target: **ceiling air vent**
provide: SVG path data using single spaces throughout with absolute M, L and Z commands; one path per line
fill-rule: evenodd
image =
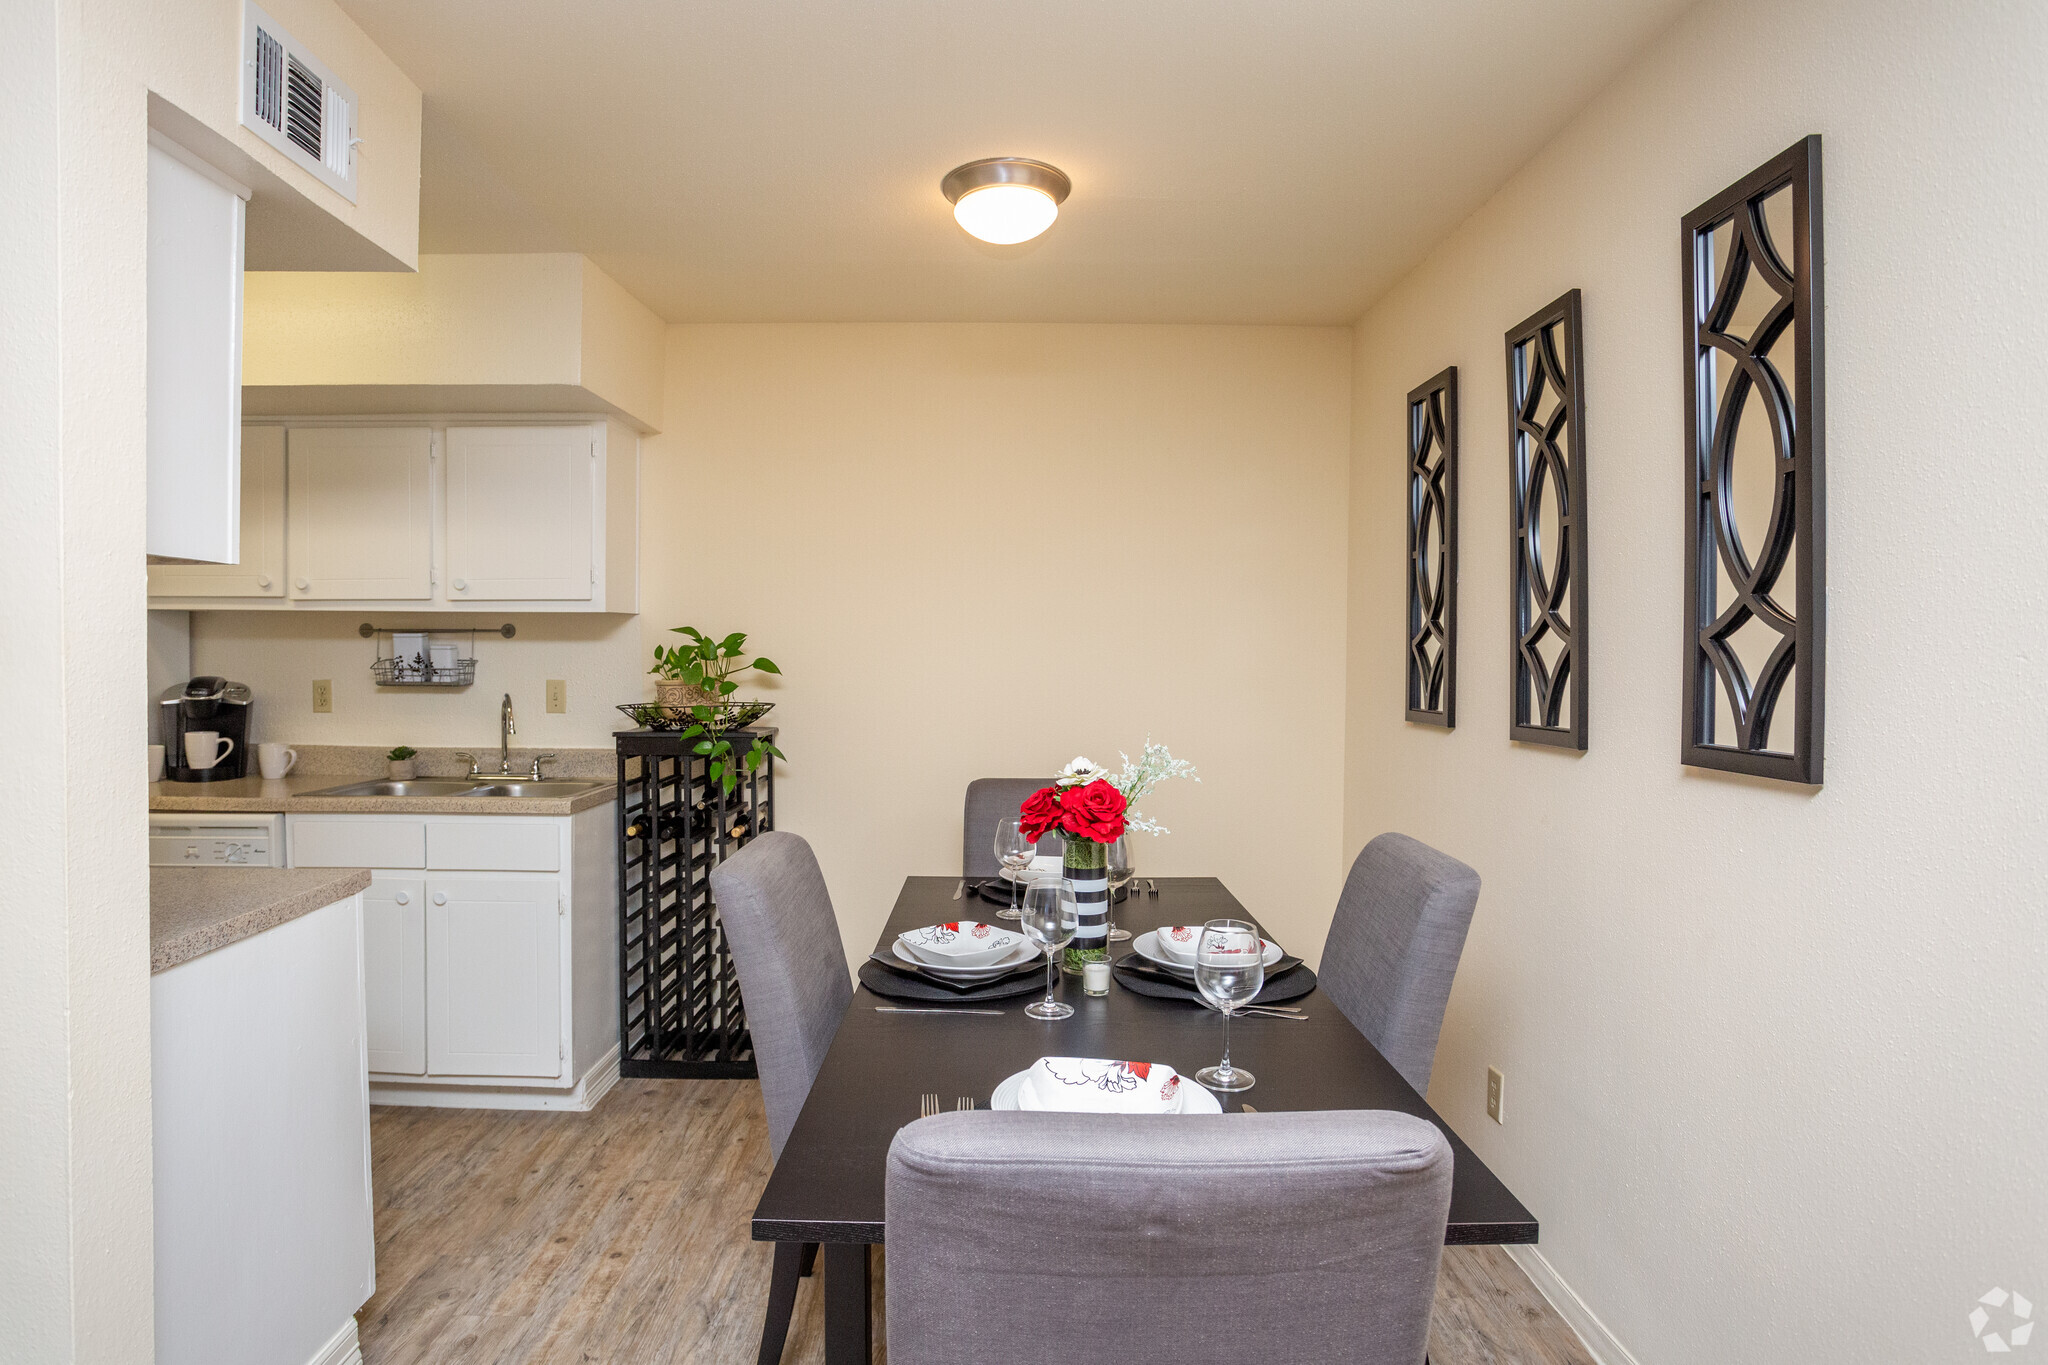
M 255 4 L 245 4 L 241 122 L 353 203 L 356 199 L 356 95 L 331 71 Z

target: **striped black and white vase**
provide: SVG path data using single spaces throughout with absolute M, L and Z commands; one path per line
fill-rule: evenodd
M 1078 928 L 1063 955 L 1063 970 L 1078 975 L 1084 962 L 1107 959 L 1110 896 L 1105 845 L 1073 836 L 1065 840 L 1064 875 L 1073 887 L 1077 904 Z

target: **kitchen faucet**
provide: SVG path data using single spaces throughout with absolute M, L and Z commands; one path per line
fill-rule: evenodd
M 505 693 L 501 705 L 500 778 L 514 777 L 509 760 L 509 738 L 517 732 L 510 694 Z M 542 780 L 541 762 L 557 758 L 553 752 L 540 753 L 532 760 L 531 769 L 525 776 L 534 781 Z M 482 777 L 479 761 L 473 754 L 463 753 L 456 756 L 470 761 L 469 778 Z

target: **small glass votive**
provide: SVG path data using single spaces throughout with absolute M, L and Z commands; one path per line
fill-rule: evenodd
M 1106 996 L 1109 991 L 1111 973 L 1110 964 L 1106 961 L 1089 961 L 1084 963 L 1082 972 L 1084 993 L 1090 996 Z

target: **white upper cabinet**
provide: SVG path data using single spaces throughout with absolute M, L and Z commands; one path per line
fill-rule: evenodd
M 597 582 L 595 504 L 601 428 L 583 425 L 563 427 L 448 427 L 446 434 L 446 595 L 450 602 L 487 601 L 590 600 Z
M 289 594 L 293 599 L 366 601 L 425 600 L 432 596 L 431 430 L 427 427 L 332 427 L 292 427 L 287 436 L 287 479 Z
M 246 189 L 234 184 L 193 154 L 155 133 L 148 152 L 147 310 L 146 549 L 149 555 L 181 560 L 231 564 L 238 562 L 242 299 Z
M 150 596 L 277 598 L 284 597 L 286 578 L 285 543 L 285 432 L 283 427 L 245 426 L 241 438 L 239 562 L 227 564 L 157 564 L 147 570 Z
M 437 420 L 275 419 L 281 425 L 249 428 L 240 534 L 251 548 L 238 567 L 151 567 L 150 606 L 164 609 L 351 610 L 402 600 L 422 611 L 637 612 L 639 436 L 618 420 L 594 417 L 571 421 L 471 421 L 446 425 Z

